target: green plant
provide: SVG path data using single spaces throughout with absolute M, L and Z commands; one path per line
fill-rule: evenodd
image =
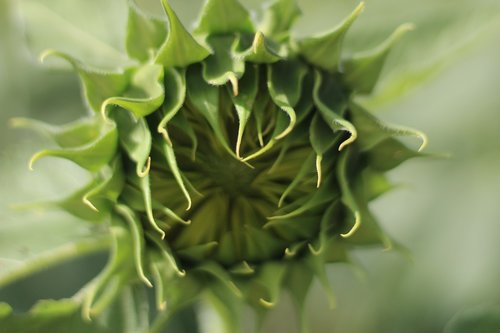
M 421 155 L 397 141 L 396 136 L 415 136 L 422 139 L 421 149 L 426 145 L 426 136 L 417 131 L 382 123 L 354 100 L 355 96 L 371 93 L 391 48 L 412 25 L 404 24 L 376 49 L 348 58 L 341 57 L 343 37 L 365 6 L 361 3 L 343 23 L 325 34 L 297 40 L 291 36 L 290 29 L 300 12 L 293 0 L 277 0 L 268 9 L 261 24 L 256 28 L 247 11 L 235 0 L 208 0 L 192 35 L 181 23 L 167 1 L 162 2 L 168 18 L 166 22 L 145 16 L 130 3 L 126 45 L 131 65 L 111 72 L 90 68 L 68 54 L 51 50 L 44 53 L 42 58 L 59 57 L 70 63 L 80 76 L 90 115 L 66 126 L 56 127 L 28 119 L 13 119 L 13 125 L 33 128 L 53 138 L 59 148 L 40 151 L 32 157 L 30 168 L 40 157 L 51 156 L 69 159 L 92 173 L 93 181 L 63 201 L 50 203 L 96 226 L 113 239 L 110 260 L 103 272 L 86 286 L 73 300 L 53 303 L 51 307 L 79 309 L 87 320 L 99 317 L 125 289 L 143 285 L 154 288 L 159 320 L 151 327 L 154 332 L 174 312 L 196 301 L 201 294 L 208 297 L 225 320 L 228 332 L 238 332 L 239 304 L 246 303 L 252 306 L 260 318 L 276 303 L 281 289 L 287 288 L 302 314 L 304 298 L 314 277 L 320 280 L 334 303 L 324 268 L 326 263 L 349 261 L 348 250 L 355 246 L 381 245 L 388 249 L 398 246 L 379 227 L 368 208 L 368 202 L 392 188 L 383 174 L 409 158 Z

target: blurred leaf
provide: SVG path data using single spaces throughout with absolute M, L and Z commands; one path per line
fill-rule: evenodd
M 500 307 L 489 306 L 491 307 L 484 306 L 465 310 L 457 314 L 445 327 L 444 333 L 491 333 L 500 332 Z
M 26 258 L 23 260 L 19 260 L 16 265 L 4 267 L 0 271 L 0 288 L 22 278 L 66 261 L 92 253 L 106 250 L 109 246 L 110 242 L 108 237 L 104 236 L 90 238 L 88 239 L 76 240 L 59 247 L 51 249 L 35 256 Z M 0 263 L 6 259 L 0 258 Z M 0 249 L 0 253 L 4 253 L 1 248 Z M 53 232 L 59 232 L 57 229 Z
M 110 309 L 100 317 L 96 318 L 92 321 L 85 321 L 82 316 L 79 302 L 71 299 L 55 300 L 45 300 L 39 301 L 28 313 L 15 314 L 9 313 L 8 308 L 5 303 L 0 303 L 0 332 L 31 333 L 86 333 L 90 332 L 95 333 L 133 333 L 146 331 L 148 327 L 148 307 L 146 295 L 143 290 L 136 287 L 130 287 L 124 289 L 120 296 Z
M 55 49 L 69 54 L 89 64 L 111 68 L 130 63 L 124 51 L 111 45 L 115 45 L 124 38 L 120 35 L 116 36 L 113 32 L 123 27 L 118 20 L 127 16 L 119 12 L 127 9 L 122 1 L 73 1 L 39 0 L 35 1 L 29 0 L 19 2 L 20 9 L 24 20 L 26 33 L 31 51 L 36 55 L 49 48 Z M 92 24 L 89 24 L 88 17 L 93 17 Z M 107 32 L 109 36 L 102 36 Z

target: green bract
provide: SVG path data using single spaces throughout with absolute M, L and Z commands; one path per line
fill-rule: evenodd
M 126 48 L 135 65 L 110 72 L 89 68 L 69 55 L 49 50 L 42 57 L 59 57 L 69 62 L 80 75 L 85 100 L 91 112 L 90 116 L 61 128 L 25 119 L 16 119 L 16 125 L 33 127 L 51 136 L 60 148 L 36 153 L 30 164 L 47 155 L 71 160 L 92 174 L 92 182 L 70 197 L 57 203 L 61 208 L 91 223 L 107 225 L 114 239 L 111 258 L 105 270 L 85 289 L 82 306 L 84 316 L 90 318 L 111 301 L 121 288 L 138 281 L 155 289 L 158 309 L 172 312 L 194 301 L 203 292 L 211 296 L 227 323 L 229 332 L 238 332 L 238 303 L 247 302 L 260 314 L 275 304 L 282 288 L 287 289 L 300 309 L 312 279 L 316 277 L 330 291 L 325 272 L 325 263 L 349 261 L 348 250 L 353 247 L 378 244 L 390 249 L 393 243 L 381 230 L 368 208 L 369 201 L 391 188 L 383 174 L 409 158 L 420 155 L 395 139 L 399 136 L 416 136 L 426 143 L 426 137 L 420 132 L 383 123 L 354 101 L 355 95 L 371 93 L 391 47 L 411 26 L 403 25 L 375 50 L 344 59 L 341 52 L 344 36 L 365 6 L 361 3 L 346 20 L 329 32 L 300 40 L 291 37 L 290 29 L 300 12 L 293 0 L 278 0 L 268 7 L 261 24 L 254 23 L 246 9 L 235 0 L 208 0 L 192 34 L 183 26 L 167 1 L 162 0 L 168 21 L 149 18 L 130 4 Z

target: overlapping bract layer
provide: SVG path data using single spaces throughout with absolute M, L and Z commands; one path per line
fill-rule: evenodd
M 330 290 L 324 269 L 327 262 L 348 261 L 347 251 L 351 246 L 379 244 L 389 248 L 393 243 L 380 229 L 368 208 L 368 202 L 391 188 L 383 174 L 409 158 L 420 155 L 397 140 L 396 136 L 418 136 L 424 146 L 427 138 L 419 131 L 384 124 L 355 102 L 353 96 L 372 92 L 390 48 L 411 26 L 403 25 L 379 47 L 369 52 L 344 59 L 341 55 L 343 37 L 364 7 L 362 3 L 338 27 L 324 34 L 300 40 L 293 39 L 289 31 L 300 12 L 293 0 L 278 0 L 268 8 L 263 21 L 257 28 L 246 9 L 235 0 L 208 0 L 192 35 L 184 28 L 167 1 L 162 0 L 168 21 L 147 17 L 130 4 L 126 50 L 137 65 L 111 72 L 92 70 L 66 54 L 50 50 L 43 56 L 57 56 L 69 62 L 80 75 L 85 99 L 93 115 L 60 128 L 25 119 L 14 121 L 21 126 L 32 126 L 52 137 L 60 148 L 42 151 L 34 156 L 31 165 L 42 156 L 54 156 L 69 159 L 92 173 L 94 180 L 78 193 L 55 204 L 89 222 L 109 225 L 115 242 L 109 264 L 99 277 L 89 285 L 83 307 L 86 316 L 99 311 L 123 286 L 138 279 L 155 288 L 158 308 L 163 309 L 167 301 L 171 312 L 191 302 L 205 289 L 228 319 L 229 331 L 237 331 L 237 305 L 243 298 L 259 312 L 276 303 L 281 288 L 286 287 L 300 308 L 314 275 Z

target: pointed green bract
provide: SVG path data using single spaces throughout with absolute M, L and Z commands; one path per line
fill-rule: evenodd
M 97 172 L 114 158 L 116 152 L 118 137 L 116 125 L 97 121 L 94 125 L 96 129 L 96 135 L 92 139 L 85 143 L 77 146 L 69 146 L 61 145 L 61 149 L 49 149 L 43 150 L 35 154 L 31 159 L 29 165 L 31 170 L 36 161 L 43 157 L 49 156 L 58 157 L 70 160 L 82 167 L 92 172 Z
M 203 62 L 203 77 L 206 82 L 212 85 L 220 86 L 230 82 L 233 88 L 233 94 L 238 95 L 238 82 L 245 70 L 245 65 L 244 61 L 236 56 L 236 49 L 240 42 L 238 37 L 226 36 L 215 36 L 207 39 L 207 41 L 213 48 L 215 52 Z
M 165 84 L 166 88 L 165 93 L 165 100 L 162 106 L 162 110 L 164 114 L 162 119 L 159 124 L 157 129 L 169 143 L 172 144 L 169 136 L 167 127 L 169 122 L 173 119 L 184 103 L 186 95 L 186 85 L 185 70 L 178 71 L 174 69 L 166 69 L 165 74 Z
M 307 38 L 299 41 L 299 50 L 301 55 L 311 63 L 322 69 L 332 72 L 337 71 L 339 66 L 343 41 L 346 34 L 351 25 L 363 10 L 364 8 L 364 3 L 362 2 L 344 22 L 330 32 L 314 37 Z
M 116 112 L 113 117 L 117 124 L 119 129 L 119 134 L 120 142 L 128 157 L 136 163 L 136 171 L 137 175 L 143 175 L 147 173 L 149 168 L 149 162 L 152 140 L 150 131 L 146 122 L 142 117 L 134 121 L 130 115 L 123 112 Z
M 260 26 L 260 29 L 264 34 L 269 36 L 278 41 L 286 40 L 289 36 L 291 28 L 301 14 L 301 11 L 296 2 L 296 0 L 275 0 L 266 11 L 264 15 L 263 21 Z
M 245 33 L 254 33 L 254 28 L 249 13 L 237 0 L 207 0 L 202 10 L 200 18 L 194 32 L 199 35 L 215 35 L 222 34 Z
M 147 62 L 155 53 L 164 41 L 167 35 L 166 23 L 161 20 L 149 17 L 144 14 L 138 9 L 133 0 L 128 0 L 129 8 L 126 39 L 126 48 L 129 56 L 143 62 Z
M 69 62 L 79 74 L 82 84 L 85 101 L 94 112 L 99 112 L 104 101 L 111 97 L 121 94 L 127 87 L 129 76 L 128 71 L 116 72 L 106 72 L 88 68 L 84 65 L 72 57 L 64 53 L 52 50 L 48 50 L 42 54 L 41 59 L 43 63 L 48 56 L 54 56 L 59 57 Z
M 320 114 L 328 125 L 334 132 L 339 131 L 344 131 L 349 133 L 350 137 L 342 142 L 339 147 L 339 151 L 356 140 L 357 136 L 357 129 L 348 121 L 341 117 L 347 107 L 346 103 L 346 99 L 336 82 L 331 79 L 333 78 L 327 76 L 325 81 L 325 75 L 316 70 L 315 75 L 314 98 L 315 104 L 318 108 Z
M 316 114 L 311 123 L 310 130 L 310 139 L 311 145 L 313 149 L 316 153 L 316 168 L 318 179 L 317 183 L 317 187 L 319 187 L 321 183 L 322 177 L 322 168 L 321 164 L 322 162 L 323 156 L 338 140 L 334 137 L 332 137 L 330 127 L 326 124 L 322 118 L 317 115 Z
M 207 57 L 211 52 L 199 44 L 189 33 L 182 24 L 168 2 L 168 0 L 162 0 L 163 7 L 167 15 L 169 23 L 169 29 L 167 38 L 159 50 L 156 56 L 155 62 L 161 64 L 165 67 L 169 68 L 174 67 L 185 67 L 191 64 L 199 62 Z
M 342 63 L 342 67 L 345 74 L 345 80 L 350 87 L 356 92 L 366 94 L 371 93 L 377 82 L 381 73 L 386 59 L 394 45 L 408 32 L 413 30 L 414 26 L 411 24 L 404 24 L 399 27 L 387 40 L 373 50 L 356 55 Z
M 247 123 L 250 117 L 258 90 L 259 78 L 257 68 L 253 67 L 247 70 L 244 77 L 240 80 L 239 89 L 239 94 L 236 96 L 231 96 L 236 109 L 239 121 L 237 141 L 235 150 L 238 157 L 240 156 L 240 149 L 244 131 Z
M 247 61 L 260 64 L 263 63 L 274 63 L 280 60 L 284 59 L 284 57 L 279 50 L 275 50 L 271 47 L 270 42 L 266 40 L 266 38 L 263 33 L 259 31 L 255 35 L 252 45 L 247 51 L 243 53 L 243 58 Z
M 160 107 L 164 100 L 164 91 L 163 82 L 164 72 L 161 66 L 154 64 L 146 64 L 135 71 L 132 75 L 128 86 L 121 96 L 114 96 L 107 99 L 101 104 L 101 113 L 105 119 L 113 106 L 118 106 L 132 113 L 137 118 L 141 118 L 150 114 Z
M 232 151 L 228 144 L 220 119 L 219 108 L 219 90 L 215 87 L 208 84 L 201 77 L 197 77 L 196 72 L 197 68 L 193 68 L 187 72 L 187 91 L 189 102 L 193 105 L 194 109 L 200 113 L 207 121 L 213 130 L 215 136 L 219 142 L 228 152 L 232 153 Z
M 426 147 L 428 141 L 427 137 L 423 132 L 405 127 L 385 124 L 360 106 L 355 103 L 351 102 L 349 108 L 353 123 L 359 132 L 360 134 L 358 140 L 361 149 L 368 149 L 380 142 L 391 137 L 402 136 L 410 136 L 415 137 L 421 140 L 421 144 L 418 150 L 420 151 Z

